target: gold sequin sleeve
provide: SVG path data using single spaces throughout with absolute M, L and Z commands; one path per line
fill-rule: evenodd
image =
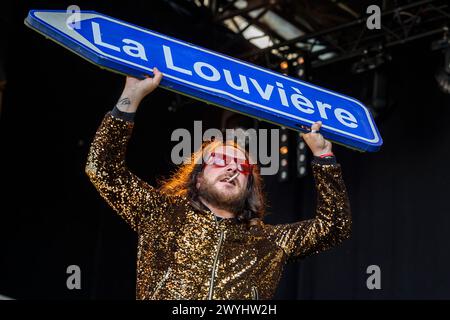
M 144 215 L 147 221 L 156 219 L 155 215 L 162 211 L 157 209 L 163 207 L 164 197 L 161 197 L 158 191 L 129 171 L 125 163 L 125 156 L 128 142 L 131 136 L 134 123 L 112 116 L 109 111 L 104 118 L 96 133 L 90 148 L 86 165 L 85 171 L 91 181 L 100 194 L 113 209 L 136 231 Z
M 310 255 L 321 252 L 339 244 L 350 236 L 351 228 L 351 215 L 349 201 L 345 185 L 342 176 L 340 164 L 324 165 L 314 163 L 312 164 L 317 195 L 316 214 L 314 219 L 307 220 L 294 223 L 275 225 L 270 228 L 270 236 L 285 252 L 288 256 L 288 263 Z

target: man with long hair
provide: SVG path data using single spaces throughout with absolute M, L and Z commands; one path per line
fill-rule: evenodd
M 331 150 L 332 146 L 319 132 L 321 122 L 314 123 L 311 132 L 302 136 L 314 155 L 312 165 L 318 197 L 315 218 L 288 224 L 271 225 L 264 223 L 265 201 L 259 169 L 246 151 L 233 142 L 216 141 L 204 143 L 200 149 L 192 155 L 191 161 L 180 166 L 177 171 L 158 188 L 152 187 L 129 171 L 125 163 L 125 152 L 134 124 L 134 115 L 142 99 L 159 85 L 162 75 L 155 67 L 154 77 L 140 80 L 127 76 L 124 90 L 115 108 L 106 114 L 92 142 L 86 166 L 86 173 L 100 194 L 108 203 L 138 234 L 137 280 L 136 299 L 269 299 L 273 297 L 285 264 L 336 246 L 350 236 L 351 220 L 349 203 L 340 168 Z

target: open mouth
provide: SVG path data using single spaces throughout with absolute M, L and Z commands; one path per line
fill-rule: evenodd
M 230 178 L 227 178 L 229 177 L 225 178 L 219 181 L 221 182 L 229 184 L 235 186 L 236 184 L 235 180 L 229 181 L 227 180 Z

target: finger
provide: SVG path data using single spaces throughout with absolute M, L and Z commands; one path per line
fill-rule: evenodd
M 312 125 L 311 130 L 318 131 L 320 130 L 322 123 L 321 121 L 318 121 L 316 122 Z
M 160 85 L 159 84 L 162 78 L 163 74 L 155 67 L 156 68 L 153 68 L 154 77 L 154 81 L 156 85 Z

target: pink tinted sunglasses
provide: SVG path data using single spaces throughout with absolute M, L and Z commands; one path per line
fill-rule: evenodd
M 249 162 L 246 158 L 245 160 L 218 153 L 212 152 L 206 162 L 206 164 L 210 165 L 214 165 L 218 167 L 224 167 L 231 163 L 234 160 L 237 165 L 237 170 L 241 173 L 245 175 L 251 174 L 253 166 Z

